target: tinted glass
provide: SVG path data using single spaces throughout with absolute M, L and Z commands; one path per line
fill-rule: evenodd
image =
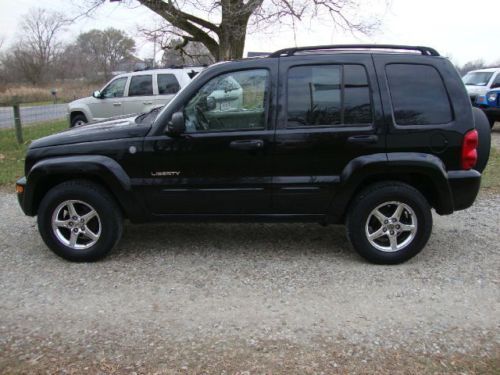
M 308 66 L 294 67 L 289 70 L 288 79 L 288 126 L 318 126 L 348 124 L 372 124 L 372 115 L 371 96 L 366 69 L 360 65 L 324 65 L 322 66 Z
M 386 66 L 387 77 L 389 84 L 395 120 L 398 125 L 420 125 L 443 124 L 452 121 L 452 114 L 449 99 L 443 82 L 438 72 L 434 67 L 426 65 L 402 64 L 391 64 Z
M 171 74 L 158 74 L 157 77 L 158 87 L 159 93 L 160 95 L 165 94 L 174 94 L 176 93 L 180 90 L 180 86 L 175 75 Z
M 289 126 L 317 125 L 335 125 L 341 123 L 341 66 L 337 65 L 331 65 L 327 66 L 306 66 L 294 67 L 289 70 L 288 77 L 288 122 Z
M 101 92 L 101 96 L 104 98 L 123 97 L 124 91 L 126 85 L 127 79 L 127 77 L 122 77 L 124 78 L 119 78 L 112 81 L 105 89 Z
M 366 71 L 364 67 L 360 65 L 344 65 L 344 124 L 368 124 L 372 123 L 372 118 L 371 94 Z
M 257 69 L 227 73 L 214 78 L 205 84 L 195 95 L 184 108 L 184 113 L 186 121 L 186 131 L 188 132 L 262 129 L 265 125 L 265 118 L 266 108 L 268 71 L 263 69 Z
M 129 92 L 128 96 L 138 96 L 153 95 L 152 79 L 152 75 L 140 75 L 138 76 L 132 76 L 129 88 Z

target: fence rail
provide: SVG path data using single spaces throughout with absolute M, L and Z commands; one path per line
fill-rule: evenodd
M 16 128 L 16 135 L 18 143 L 23 143 L 22 131 L 22 127 L 26 125 L 36 126 L 36 124 L 52 121 L 61 120 L 65 118 L 67 114 L 67 104 L 62 103 L 46 104 L 41 104 L 39 105 L 27 103 L 23 103 L 20 99 L 13 97 L 10 101 L 0 103 L 0 129 L 12 128 Z

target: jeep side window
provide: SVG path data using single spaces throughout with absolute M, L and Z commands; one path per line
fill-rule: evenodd
M 362 65 L 344 65 L 344 104 L 343 113 L 344 117 L 343 124 L 371 124 L 373 121 L 371 97 L 371 93 L 366 70 Z
M 122 78 L 118 78 L 109 83 L 102 91 L 101 93 L 101 97 L 106 98 L 123 97 L 124 91 L 128 77 L 123 77 Z
M 131 81 L 130 83 L 128 96 L 146 96 L 153 95 L 152 75 L 137 75 L 131 77 Z
M 372 124 L 372 110 L 370 90 L 366 70 L 362 65 L 311 65 L 309 66 L 300 66 L 291 68 L 288 73 L 288 127 L 313 126 L 328 126 L 346 124 Z
M 264 69 L 254 69 L 234 72 L 217 76 L 205 84 L 184 107 L 184 114 L 186 121 L 186 131 L 190 132 L 262 129 L 265 125 L 266 104 L 268 88 L 268 71 Z
M 386 68 L 395 121 L 399 125 L 429 125 L 449 123 L 453 119 L 449 98 L 442 79 L 440 75 L 436 69 L 429 65 L 405 64 L 388 64 Z
M 178 81 L 174 74 L 158 74 L 157 76 L 158 90 L 160 95 L 173 94 L 177 93 L 180 89 L 180 86 Z

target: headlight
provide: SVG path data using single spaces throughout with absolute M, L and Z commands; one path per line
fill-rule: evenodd
M 488 101 L 493 102 L 497 100 L 497 93 L 492 93 L 488 94 Z

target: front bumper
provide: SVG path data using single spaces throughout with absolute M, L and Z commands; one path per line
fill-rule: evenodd
M 452 193 L 453 210 L 462 210 L 472 206 L 479 192 L 481 180 L 481 173 L 475 170 L 466 170 L 462 171 L 448 171 L 448 179 L 451 193 Z
M 29 212 L 26 210 L 25 201 L 26 184 L 27 182 L 26 177 L 23 177 L 16 181 L 16 190 L 18 201 L 21 207 L 21 208 L 25 214 L 31 216 Z

